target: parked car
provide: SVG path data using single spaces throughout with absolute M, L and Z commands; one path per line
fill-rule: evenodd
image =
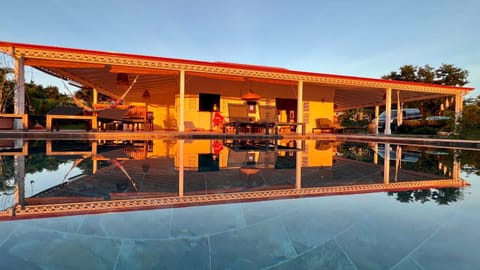
M 446 116 L 430 116 L 425 119 L 428 126 L 437 127 L 441 127 L 446 125 L 450 122 L 448 121 L 452 121 L 452 117 Z
M 417 108 L 406 108 L 402 110 L 403 121 L 404 120 L 417 120 L 421 121 L 422 117 L 420 110 Z M 391 117 L 390 122 L 391 126 L 391 130 L 395 131 L 398 127 L 397 120 L 397 110 L 391 110 Z M 380 130 L 384 130 L 385 126 L 385 121 L 386 113 L 384 110 L 379 116 L 378 129 Z M 373 122 L 371 123 L 375 123 L 375 119 L 371 121 Z

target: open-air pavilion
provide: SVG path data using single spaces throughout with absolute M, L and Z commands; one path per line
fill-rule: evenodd
M 145 125 L 149 114 L 153 117 L 152 123 L 156 130 L 176 130 L 180 132 L 191 130 L 212 130 L 214 126 L 212 119 L 216 111 L 228 118 L 228 104 L 239 103 L 249 105 L 249 114 L 252 119 L 258 119 L 257 105 L 275 105 L 278 111 L 280 122 L 291 123 L 302 123 L 304 130 L 297 129 L 297 133 L 315 129 L 316 119 L 323 118 L 333 120 L 335 112 L 358 108 L 374 107 L 378 117 L 380 106 L 385 106 L 386 116 L 386 124 L 390 122 L 392 109 L 399 103 L 443 97 L 454 105 L 457 117 L 462 110 L 462 97 L 474 88 L 416 83 L 289 70 L 281 68 L 220 62 L 211 62 L 88 50 L 8 42 L 0 42 L 0 51 L 11 56 L 14 60 L 17 88 L 15 92 L 15 111 L 9 117 L 22 119 L 16 121 L 16 129 L 26 128 L 25 106 L 24 67 L 29 66 L 60 78 L 72 84 L 92 89 L 95 104 L 99 93 L 115 98 L 122 97 L 130 86 L 128 93 L 124 98 L 124 103 L 129 106 L 143 107 Z M 384 133 L 391 134 L 390 126 L 386 125 Z

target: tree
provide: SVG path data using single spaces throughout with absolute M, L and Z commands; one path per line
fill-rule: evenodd
M 463 86 L 467 84 L 468 82 L 467 77 L 468 79 L 468 71 L 460 68 L 458 68 L 450 64 L 442 64 L 436 71 L 435 69 L 436 80 L 433 82 L 439 84 L 446 85 Z
M 428 65 L 426 65 L 422 67 L 418 67 L 417 72 L 417 81 L 427 83 L 434 83 L 435 79 L 435 72 L 434 68 Z
M 460 121 L 461 128 L 460 131 L 460 137 L 464 139 L 469 139 L 474 140 L 480 138 L 480 106 L 474 104 L 470 105 L 464 107 Z
M 7 75 L 13 72 L 14 71 L 8 68 L 3 67 L 1 68 L 0 69 L 0 113 L 14 112 L 13 111 L 13 104 L 14 92 L 15 84 L 13 80 L 8 79 Z
M 382 76 L 383 79 L 387 79 L 404 81 L 408 81 L 428 83 L 446 85 L 463 86 L 467 84 L 469 80 L 467 80 L 469 72 L 466 70 L 456 67 L 451 64 L 443 64 L 436 69 L 428 65 L 422 67 L 411 65 L 405 65 L 399 68 L 399 72 L 395 71 L 390 72 L 390 74 Z
M 423 66 L 405 65 L 399 68 L 399 71 L 392 71 L 390 74 L 382 76 L 383 79 L 387 79 L 405 81 L 409 81 L 426 83 L 457 86 L 462 86 L 468 83 L 468 71 L 457 67 L 451 64 L 443 64 L 436 69 L 428 65 Z M 415 107 L 420 109 L 423 117 L 438 115 L 440 111 L 441 105 L 445 100 L 438 98 L 429 100 L 410 102 L 406 104 L 406 107 Z

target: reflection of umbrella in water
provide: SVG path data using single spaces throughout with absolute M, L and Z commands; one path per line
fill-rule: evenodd
M 400 155 L 397 155 L 397 151 L 390 151 L 390 160 L 394 160 L 401 159 L 402 162 L 410 162 L 414 163 L 418 161 L 420 157 L 420 153 L 411 151 L 400 152 Z M 377 153 L 380 157 L 385 158 L 385 150 L 383 146 L 379 146 L 378 149 Z M 396 146 L 399 147 L 401 146 Z
M 251 178 L 251 176 L 256 174 L 261 170 L 253 166 L 245 166 L 240 168 L 240 172 L 246 175 L 247 175 L 247 188 L 249 188 L 253 186 L 253 183 L 250 178 Z

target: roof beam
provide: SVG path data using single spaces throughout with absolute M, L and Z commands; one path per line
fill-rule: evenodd
M 57 69 L 56 68 L 55 73 L 57 73 L 61 76 L 71 79 L 85 86 L 87 86 L 91 88 L 95 88 L 95 89 L 103 94 L 107 95 L 111 97 L 119 97 L 119 95 L 115 94 L 115 93 L 96 84 L 86 79 L 76 75 L 72 74 L 71 73 L 61 69 Z
M 44 59 L 35 59 L 29 58 L 25 60 L 25 65 L 36 67 L 44 67 L 65 68 L 104 68 L 105 66 L 104 64 L 92 63 L 75 62 L 67 61 L 52 60 Z

